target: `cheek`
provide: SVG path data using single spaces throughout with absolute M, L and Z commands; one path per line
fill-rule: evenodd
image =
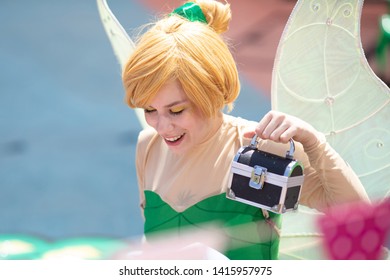
M 145 114 L 147 113 L 144 114 L 146 123 L 150 126 L 154 128 L 155 128 L 156 124 L 156 118 L 153 116 L 149 114 Z
M 186 129 L 186 130 L 191 131 L 196 130 L 197 128 L 197 120 L 194 116 L 194 115 L 189 113 L 189 114 L 184 115 L 179 118 L 176 119 L 176 125 Z
M 183 126 L 185 125 L 186 128 L 190 133 L 195 135 L 196 137 L 202 134 L 205 128 L 206 123 L 204 123 L 203 119 L 199 117 L 195 116 L 191 116 L 191 118 L 187 118 L 184 125 L 184 123 L 183 122 Z

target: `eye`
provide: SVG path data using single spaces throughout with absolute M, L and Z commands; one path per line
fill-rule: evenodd
M 171 109 L 170 113 L 173 115 L 180 115 L 184 110 L 185 109 L 178 111 L 172 111 Z
M 174 115 L 180 115 L 185 109 L 185 108 L 181 106 L 176 108 L 171 108 L 170 111 L 171 114 Z
M 148 114 L 152 113 L 156 111 L 155 109 L 147 108 L 145 108 L 144 111 L 147 115 Z

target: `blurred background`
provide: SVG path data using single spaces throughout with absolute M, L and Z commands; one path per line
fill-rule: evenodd
M 137 136 L 141 128 L 134 113 L 123 101 L 124 94 L 121 82 L 121 70 L 100 20 L 95 0 L 39 1 L 15 0 L 0 0 L 0 230 L 0 234 L 28 234 L 51 240 L 82 236 L 104 236 L 116 238 L 134 238 L 142 234 L 142 220 L 138 205 L 138 190 L 134 161 Z M 271 78 L 274 55 L 285 24 L 296 2 L 285 0 L 243 0 L 232 1 L 233 19 L 227 36 L 232 40 L 242 79 L 242 91 L 232 114 L 258 121 L 263 114 L 271 108 L 270 101 Z M 126 30 L 131 30 L 154 19 L 155 12 L 169 12 L 182 1 L 140 0 L 108 0 L 109 5 Z M 390 81 L 388 73 L 379 71 L 376 64 L 375 50 L 378 43 L 380 16 L 387 11 L 387 0 L 366 0 L 363 7 L 361 31 L 363 48 L 372 69 L 386 81 Z

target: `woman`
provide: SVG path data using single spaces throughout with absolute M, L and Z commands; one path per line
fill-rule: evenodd
M 140 133 L 137 147 L 136 162 L 141 206 L 145 220 L 145 235 L 169 229 L 179 233 L 182 228 L 199 228 L 211 221 L 219 222 L 225 228 L 228 241 L 227 249 L 224 253 L 230 259 L 277 259 L 279 240 L 277 234 L 281 224 L 279 215 L 265 212 L 255 207 L 227 199 L 226 194 L 231 179 L 230 168 L 233 157 L 241 146 L 246 145 L 256 133 L 261 139 L 259 149 L 284 156 L 289 139 L 294 139 L 296 143 L 295 157 L 304 164 L 305 179 L 302 189 L 300 203 L 319 210 L 336 204 L 368 198 L 362 185 L 352 170 L 328 144 L 324 136 L 307 123 L 294 117 L 278 112 L 272 111 L 265 115 L 258 123 L 223 114 L 225 106 L 230 110 L 240 91 L 240 84 L 236 65 L 227 45 L 221 36 L 228 28 L 231 17 L 230 6 L 213 0 L 197 0 L 185 4 L 155 23 L 140 39 L 123 72 L 123 80 L 128 105 L 133 108 L 144 108 L 146 121 L 151 126 Z

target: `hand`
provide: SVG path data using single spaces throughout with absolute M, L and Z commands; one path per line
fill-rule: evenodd
M 317 142 L 319 134 L 311 125 L 304 121 L 296 117 L 285 114 L 280 112 L 274 111 L 270 111 L 262 118 L 256 127 L 254 131 L 249 131 L 244 133 L 244 137 L 251 138 L 256 134 L 263 139 L 268 139 L 277 142 L 284 143 L 288 143 L 291 138 L 296 141 L 301 143 L 305 147 L 309 147 Z

